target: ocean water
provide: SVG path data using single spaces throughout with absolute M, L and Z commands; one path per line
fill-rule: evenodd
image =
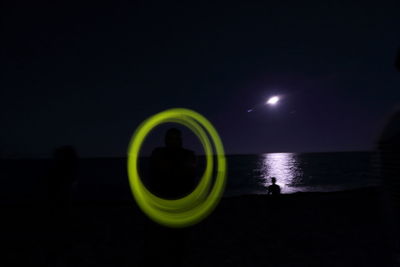
M 380 184 L 379 173 L 376 163 L 376 158 L 375 153 L 369 152 L 339 152 L 335 153 L 272 153 L 256 155 L 232 156 L 228 157 L 229 163 L 229 178 L 226 195 L 257 194 L 265 194 L 267 186 L 271 184 L 271 177 L 277 178 L 277 183 L 281 188 L 282 193 L 287 194 L 299 192 L 321 192 L 338 191 L 371 186 L 375 186 Z
M 379 170 L 374 163 L 376 158 L 373 152 L 339 152 L 337 153 L 271 153 L 255 155 L 233 155 L 227 156 L 228 170 L 228 177 L 226 189 L 224 195 L 229 196 L 248 194 L 266 194 L 271 177 L 276 177 L 277 183 L 281 188 L 283 194 L 289 194 L 297 192 L 320 192 L 337 191 L 379 185 Z M 91 159 L 80 159 L 74 194 L 76 199 L 88 201 L 116 201 L 132 199 L 126 171 L 126 158 L 93 158 Z M 40 198 L 42 190 L 40 182 L 48 173 L 52 160 L 0 160 L 0 200 L 11 201 L 17 199 L 31 199 Z M 147 165 L 147 158 L 143 158 L 139 165 L 145 180 Z M 204 168 L 204 158 L 200 157 L 197 171 L 199 178 Z

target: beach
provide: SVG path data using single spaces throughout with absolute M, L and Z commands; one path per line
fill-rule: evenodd
M 202 222 L 185 230 L 185 249 L 180 251 L 179 244 L 174 247 L 175 255 L 181 257 L 184 266 L 390 266 L 392 254 L 389 229 L 381 190 L 378 186 L 341 192 L 317 193 L 300 193 L 284 195 L 274 199 L 264 195 L 250 195 L 223 198 L 214 212 Z M 58 249 L 56 259 L 48 265 L 59 266 L 140 266 L 146 263 L 146 257 L 152 256 L 157 257 L 157 250 L 152 251 L 151 245 L 166 241 L 158 240 L 157 231 L 151 231 L 155 225 L 146 218 L 133 201 L 110 202 L 90 201 L 73 203 L 67 225 L 51 230 L 45 228 L 36 203 L 21 203 L 1 205 L 3 217 L 1 230 L 2 242 L 2 266 L 28 266 L 47 263 L 48 249 L 53 243 Z

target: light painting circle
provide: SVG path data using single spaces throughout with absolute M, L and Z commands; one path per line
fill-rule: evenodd
M 152 116 L 140 124 L 134 133 L 128 147 L 128 156 L 127 165 L 129 182 L 132 193 L 138 205 L 145 214 L 154 221 L 162 225 L 169 227 L 180 228 L 189 226 L 199 222 L 210 214 L 217 205 L 225 189 L 227 166 L 223 145 L 219 136 L 216 130 L 210 122 L 202 115 L 192 110 L 179 108 L 165 110 Z M 152 129 L 161 124 L 170 122 L 182 124 L 191 130 L 199 139 L 203 146 L 206 157 L 206 167 L 203 175 L 197 187 L 188 195 L 182 198 L 174 200 L 164 199 L 157 196 L 152 193 L 145 187 L 140 178 L 138 167 L 138 162 L 140 149 L 145 139 Z M 214 164 L 213 156 L 214 151 L 208 136 L 210 136 L 215 150 L 215 154 L 217 165 L 215 181 L 211 187 Z

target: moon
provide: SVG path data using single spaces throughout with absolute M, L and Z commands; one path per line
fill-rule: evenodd
M 266 104 L 271 105 L 275 105 L 279 102 L 280 98 L 277 96 L 273 96 L 271 97 L 267 100 Z
M 276 95 L 269 97 L 264 103 L 260 103 L 257 105 L 249 109 L 247 109 L 247 113 L 251 113 L 256 110 L 257 110 L 263 106 L 263 105 L 267 105 L 274 106 L 276 105 L 281 101 L 282 95 Z

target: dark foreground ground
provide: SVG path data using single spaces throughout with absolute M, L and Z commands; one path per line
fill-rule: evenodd
M 389 229 L 385 222 L 386 217 L 379 188 L 368 188 L 351 191 L 330 193 L 299 193 L 291 195 L 283 195 L 274 201 L 266 196 L 257 195 L 227 198 L 223 199 L 213 214 L 201 223 L 184 231 L 185 247 L 165 240 L 164 232 L 150 223 L 132 202 L 110 203 L 93 202 L 77 203 L 73 206 L 70 218 L 64 220 L 64 224 L 53 224 L 34 203 L 6 204 L 1 205 L 1 249 L 0 266 L 141 266 L 152 261 L 164 262 L 163 266 L 167 266 L 170 260 L 161 254 L 166 251 L 174 257 L 182 257 L 182 266 L 388 266 L 391 256 L 389 245 Z M 167 248 L 162 252 L 157 244 L 167 244 Z M 167 232 L 168 238 L 173 238 L 174 232 Z

